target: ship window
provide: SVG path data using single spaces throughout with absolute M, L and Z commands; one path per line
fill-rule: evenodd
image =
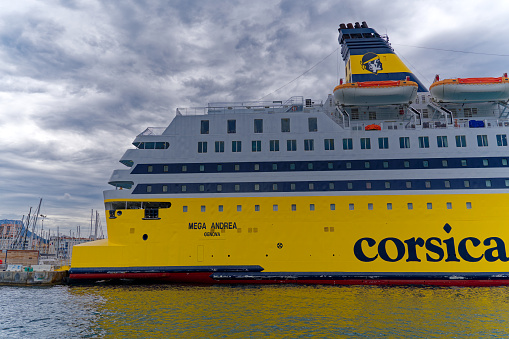
M 467 209 L 471 209 L 472 207 L 471 202 L 466 202 L 466 207 Z
M 421 99 L 422 97 L 422 103 L 425 103 L 426 101 L 426 96 L 424 95 L 422 95 Z
M 444 167 L 448 167 L 448 161 L 446 160 L 442 160 L 442 166 Z
M 373 203 L 368 203 L 368 210 L 373 210 Z
M 290 163 L 290 170 L 295 170 L 295 163 Z
M 255 205 L 254 210 L 256 211 L 260 211 L 260 205 Z
M 232 141 L 232 152 L 241 152 L 241 141 Z
M 158 212 L 158 208 L 148 208 L 144 210 L 146 211 L 145 212 L 144 219 L 159 219 Z M 144 240 L 146 240 L 145 235 L 144 236 Z
M 456 147 L 466 147 L 466 136 L 464 135 L 457 135 L 459 136 L 455 136 L 456 143 Z
M 440 148 L 444 148 L 448 147 L 448 145 L 447 136 L 437 136 L 437 146 Z
M 279 151 L 279 140 L 270 140 L 270 151 Z
M 227 133 L 232 134 L 232 133 L 236 133 L 236 120 L 227 120 Z
M 351 162 L 347 162 L 346 164 L 346 168 L 349 169 L 353 168 L 352 167 L 352 166 Z
M 410 166 L 409 161 L 404 161 L 404 166 L 405 168 L 409 168 Z
M 330 204 L 330 210 L 335 210 L 335 206 L 336 208 L 335 204 Z
M 209 134 L 209 120 L 201 120 L 201 134 Z
M 296 184 L 295 183 L 291 183 L 290 186 L 290 188 L 293 192 L 296 188 Z
M 445 182 L 444 180 L 444 184 L 445 188 L 450 188 L 451 186 L 450 181 L 446 180 Z
M 278 189 L 278 184 L 276 183 L 275 182 L 272 186 L 273 191 L 277 191 Z
M 254 133 L 263 133 L 263 119 L 254 119 Z
M 234 190 L 238 192 L 239 190 L 240 192 L 240 184 L 236 184 L 235 183 Z
M 290 132 L 290 119 L 288 118 L 282 118 L 281 121 L 281 132 Z
M 258 164 L 254 164 L 254 169 L 255 171 L 259 171 L 260 167 L 260 165 Z
M 387 203 L 387 210 L 392 210 L 392 203 Z
M 169 166 L 168 165 L 164 165 L 163 168 L 163 172 L 168 172 L 169 170 Z
M 507 146 L 507 135 L 505 134 L 498 134 L 500 135 L 496 135 L 497 141 L 497 145 L 500 146 Z
M 413 203 L 407 203 L 407 208 L 410 210 L 414 209 L 413 208 Z
M 314 190 L 314 183 L 309 183 L 308 187 L 310 191 L 311 190 Z
M 357 108 L 352 108 L 351 111 L 351 119 L 354 120 L 359 120 L 360 118 L 359 112 Z
M 354 210 L 354 205 L 355 204 L 351 203 L 349 205 L 349 210 Z
M 378 138 L 379 148 L 380 149 L 388 149 L 389 147 L 388 137 L 380 137 L 382 138 Z
M 428 201 L 427 205 L 427 209 L 432 209 L 432 203 L 429 203 Z
M 184 192 L 188 191 L 187 190 L 187 189 L 186 185 L 182 185 L 181 187 L 181 191 Z
M 200 192 L 204 192 L 205 190 L 205 189 L 204 185 L 199 185 L 199 190 Z
M 465 188 L 469 188 L 470 187 L 470 183 L 469 180 L 464 180 L 464 186 Z
M 222 171 L 222 164 L 218 164 L 217 167 L 217 171 L 220 172 Z
M 330 182 L 329 185 L 329 190 L 334 190 L 335 186 L 333 182 Z
M 371 168 L 370 167 L 370 162 L 369 161 L 365 161 L 364 163 L 364 167 L 367 169 Z
M 465 108 L 464 111 L 464 117 L 472 117 L 472 115 L 471 108 Z
M 447 209 L 452 209 L 452 203 L 451 202 L 447 202 L 446 205 Z
M 409 181 L 407 181 L 406 184 L 406 188 L 411 188 L 412 187 L 412 183 Z
M 389 166 L 389 162 L 387 161 L 383 161 L 383 168 L 388 168 Z
M 199 166 L 199 170 L 200 172 L 204 172 L 205 168 L 203 164 L 202 164 L 200 165 Z
M 222 185 L 221 184 L 217 184 L 216 188 L 217 192 L 221 192 L 222 190 Z
M 425 160 L 423 160 L 423 167 L 427 168 L 428 166 L 429 168 L 429 161 Z
M 205 212 L 206 210 L 206 206 L 202 205 L 201 208 L 201 212 Z
M 167 185 L 163 185 L 162 187 L 162 191 L 165 193 L 168 192 L 168 186 Z
M 181 170 L 183 172 L 187 172 L 187 165 L 182 165 Z
M 183 206 L 183 212 L 188 212 L 188 206 Z
M 308 118 L 308 128 L 309 132 L 316 132 L 317 130 L 317 118 L 315 117 L 312 117 Z
M 273 211 L 278 211 L 278 205 L 273 205 Z
M 483 159 L 483 166 L 485 166 L 485 167 L 489 165 L 489 163 L 488 159 Z
M 327 150 L 334 150 L 334 139 L 324 139 L 324 149 Z
M 291 207 L 291 211 L 296 211 L 296 204 L 292 204 Z
M 361 149 L 371 149 L 370 138 L 362 138 L 360 139 L 361 145 Z
M 508 187 L 509 187 L 509 180 L 506 179 L 505 182 L 505 186 Z
M 215 141 L 215 152 L 224 152 L 224 141 Z
M 155 142 L 145 142 L 145 149 L 154 149 L 155 147 Z
M 418 138 L 419 144 L 419 148 L 429 148 L 429 137 L 425 136 L 421 136 L 419 137 Z
M 223 212 L 223 205 L 219 205 L 218 207 L 218 211 L 221 212 Z
M 237 171 L 241 170 L 240 169 L 240 165 L 239 164 L 235 164 L 234 166 L 234 170 Z
M 273 171 L 277 171 L 278 167 L 277 163 L 273 163 L 272 165 L 272 169 Z
M 391 185 L 390 182 L 386 181 L 388 182 L 385 182 L 385 187 L 386 189 L 390 189 Z
M 310 211 L 314 211 L 315 209 L 315 204 L 310 204 Z
M 376 120 L 377 118 L 377 116 L 376 111 L 369 111 L 368 114 L 368 119 L 371 120 Z
M 399 140 L 400 144 L 400 148 L 410 148 L 410 141 L 409 137 L 400 137 Z
M 484 147 L 488 146 L 488 142 L 487 135 L 477 135 L 477 140 L 479 148 L 480 147 Z
M 428 109 L 423 109 L 422 112 L 422 118 L 425 119 L 429 118 L 429 114 Z
M 431 188 L 431 182 L 429 181 L 425 181 L 425 187 L 427 188 Z
M 350 189 L 348 190 L 353 189 L 353 183 L 349 182 L 348 184 L 347 182 L 347 189 Z
M 152 191 L 152 186 L 151 185 L 147 185 L 146 188 L 147 193 L 153 192 Z
M 352 138 L 344 138 L 343 141 L 343 149 L 346 150 L 352 150 L 353 148 L 353 143 Z
M 154 166 L 150 165 L 147 167 L 147 172 L 149 173 L 153 172 L 153 167 Z
M 416 96 L 415 101 L 416 104 L 419 104 L 419 96 Z
M 296 151 L 296 140 L 287 140 L 287 151 Z
M 260 185 L 259 184 L 255 184 L 254 186 L 254 190 L 257 191 L 261 190 L 260 189 Z
M 372 186 L 371 182 L 367 182 L 366 185 L 366 189 L 371 189 L 372 187 Z
M 156 142 L 155 144 L 155 148 L 158 149 L 167 149 L 169 147 L 169 143 L 167 142 Z
M 485 183 L 486 187 L 492 187 L 492 183 L 491 180 L 486 180 Z
M 261 141 L 259 140 L 256 140 L 252 141 L 252 152 L 261 152 Z
M 312 162 L 309 162 L 307 165 L 308 170 L 313 170 L 314 167 Z
M 333 163 L 332 162 L 328 162 L 328 169 L 333 169 Z
M 462 159 L 461 161 L 461 165 L 462 167 L 466 167 L 467 165 L 467 160 L 466 159 Z
M 307 151 L 313 151 L 314 149 L 314 140 L 312 139 L 305 139 L 304 142 L 304 150 Z
M 207 153 L 207 142 L 198 142 L 198 153 Z
M 505 158 L 501 159 L 501 161 L 503 166 L 507 166 L 508 164 L 508 160 Z
M 237 205 L 237 212 L 241 212 L 242 210 L 242 205 Z

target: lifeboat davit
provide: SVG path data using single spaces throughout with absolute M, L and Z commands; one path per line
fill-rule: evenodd
M 334 90 L 334 96 L 337 101 L 344 105 L 378 105 L 401 104 L 407 104 L 414 100 L 417 94 L 418 84 L 412 81 L 396 80 L 398 81 L 372 81 L 348 83 L 337 86 Z
M 509 99 L 509 78 L 505 77 L 485 77 L 481 78 L 466 78 L 446 79 L 434 82 L 430 87 L 430 92 L 433 98 L 440 102 L 471 102 L 494 101 L 504 101 Z

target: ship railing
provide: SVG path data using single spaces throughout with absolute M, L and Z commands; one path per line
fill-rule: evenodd
M 139 136 L 143 136 L 158 135 L 162 135 L 163 133 L 166 129 L 166 127 L 148 127 L 148 128 L 143 131 L 143 132 L 139 134 Z

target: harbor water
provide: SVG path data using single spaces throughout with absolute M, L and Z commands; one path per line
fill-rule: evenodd
M 472 288 L 438 287 L 325 286 L 297 286 L 293 285 L 249 286 L 130 285 L 106 286 L 0 287 L 0 337 L 15 338 L 105 337 L 124 338 L 149 337 L 204 338 L 214 337 L 247 338 L 273 337 L 278 338 L 316 337 L 329 338 L 445 338 L 480 337 L 509 338 L 509 287 Z

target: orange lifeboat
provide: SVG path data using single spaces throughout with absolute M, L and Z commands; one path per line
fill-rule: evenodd
M 471 102 L 494 101 L 504 101 L 509 99 L 509 80 L 508 76 L 500 77 L 466 78 L 445 79 L 439 81 L 437 76 L 435 81 L 430 87 L 430 92 L 433 98 L 440 102 Z
M 381 126 L 376 124 L 372 124 L 365 126 L 365 129 L 366 131 L 371 130 L 381 130 Z
M 407 81 L 400 80 L 396 81 L 372 81 L 349 83 L 338 85 L 334 90 L 334 96 L 337 101 L 344 105 L 378 105 L 401 104 L 407 104 L 414 100 L 417 94 L 418 84 L 412 81 Z

